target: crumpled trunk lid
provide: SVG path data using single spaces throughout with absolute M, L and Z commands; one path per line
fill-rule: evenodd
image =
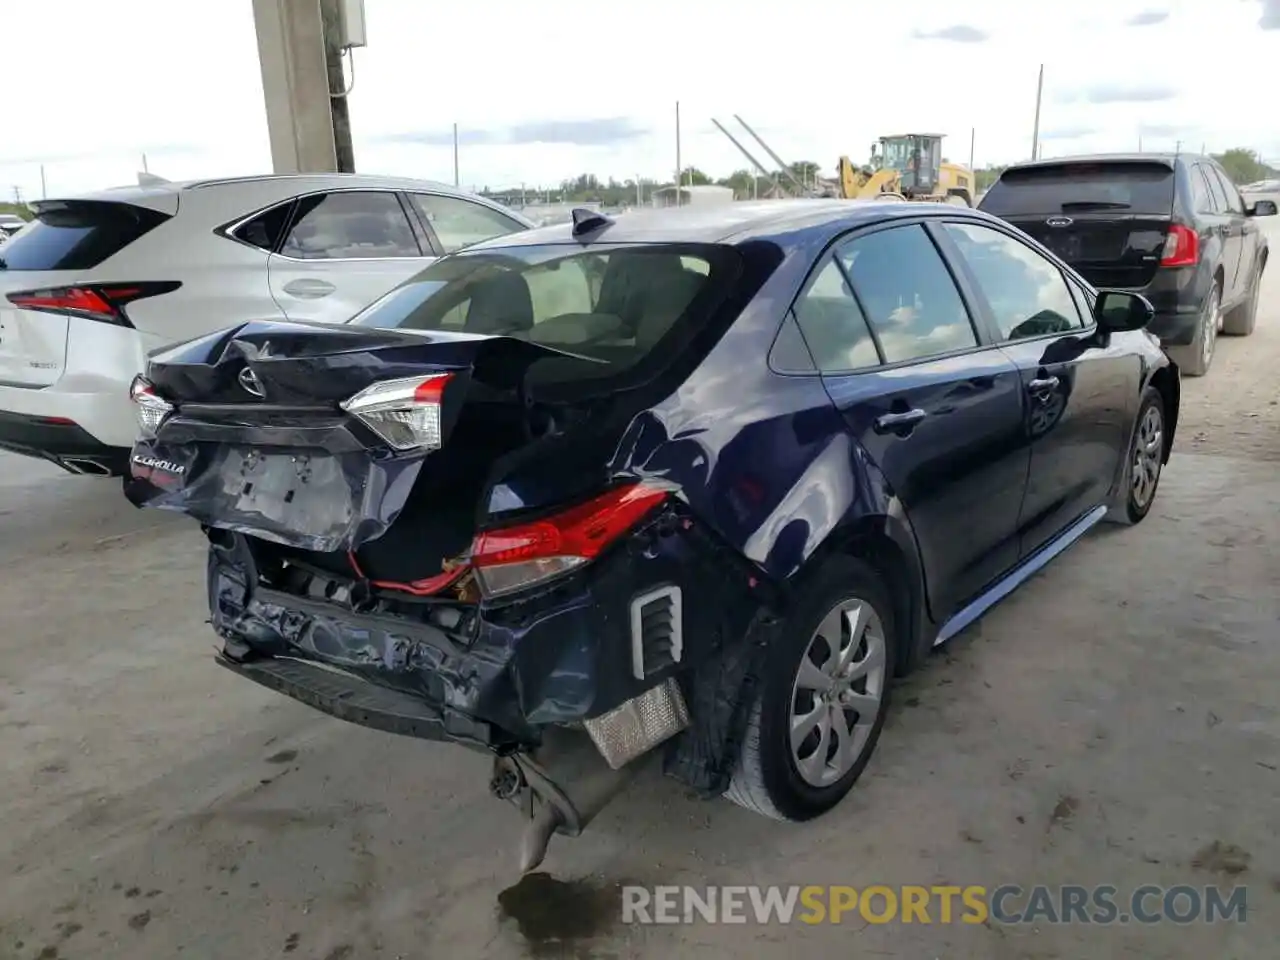
M 543 358 L 576 356 L 513 338 L 433 331 L 421 332 L 272 321 L 253 322 L 173 347 L 150 358 L 145 377 L 157 395 L 173 406 L 152 437 L 141 437 L 134 446 L 126 496 L 136 505 L 186 513 L 209 527 L 239 532 L 316 553 L 351 551 L 383 535 L 402 513 L 423 469 L 479 478 L 496 458 L 528 440 L 521 383 L 528 368 Z M 341 404 L 375 383 L 449 375 L 439 401 L 439 447 L 433 451 L 396 449 Z M 457 510 L 456 504 L 440 504 L 440 510 Z

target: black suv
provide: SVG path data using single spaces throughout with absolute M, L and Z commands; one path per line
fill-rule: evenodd
M 1076 156 L 1016 164 L 1006 169 L 980 202 L 979 208 L 1017 226 L 1070 264 L 1096 287 L 1125 289 L 1145 295 L 1157 311 L 1150 328 L 1186 375 L 1205 375 L 1212 360 L 1217 334 L 1248 335 L 1254 330 L 1261 278 L 1268 256 L 1267 239 L 1252 218 L 1276 214 L 1276 203 L 1264 199 L 1248 205 L 1216 160 L 1197 154 L 1148 154 Z

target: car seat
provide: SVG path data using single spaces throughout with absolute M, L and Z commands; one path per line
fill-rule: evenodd
M 509 271 L 503 271 L 476 284 L 472 292 L 464 323 L 464 330 L 473 333 L 493 335 L 507 335 L 531 331 L 534 324 L 534 312 L 531 294 L 527 282 L 521 274 Z

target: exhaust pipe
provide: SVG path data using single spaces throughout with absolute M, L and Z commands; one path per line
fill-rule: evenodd
M 626 787 L 645 764 L 638 760 L 617 771 L 609 767 L 589 738 L 581 732 L 562 728 L 547 730 L 542 744 L 535 753 L 519 753 L 496 758 L 490 787 L 495 796 L 513 803 L 522 810 L 527 819 L 519 853 L 519 864 L 522 875 L 535 869 L 544 861 L 551 838 L 557 833 L 571 837 L 579 836 L 592 820 Z
M 70 472 L 77 475 L 83 475 L 107 477 L 112 475 L 111 469 L 98 461 L 85 458 L 63 458 L 54 462 Z
M 495 758 L 490 790 L 495 796 L 513 803 L 528 817 L 520 852 L 520 870 L 527 875 L 544 861 L 551 838 L 558 833 L 575 838 L 620 793 L 659 751 L 654 748 L 690 726 L 690 718 L 682 693 L 674 678 L 664 682 L 603 715 L 584 722 L 585 732 L 556 726 L 546 730 L 539 748 Z

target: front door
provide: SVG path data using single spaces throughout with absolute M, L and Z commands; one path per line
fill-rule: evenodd
M 858 235 L 838 246 L 797 303 L 795 313 L 833 402 L 843 413 L 851 431 L 901 503 L 918 541 L 933 616 L 943 620 L 1017 563 L 1019 546 L 1016 529 L 1030 457 L 1023 439 L 1021 387 L 1017 368 L 998 348 L 981 346 L 965 303 L 929 235 L 920 224 L 910 224 Z
M 1029 477 L 1018 522 L 1022 558 L 1031 555 L 1091 509 L 1106 503 L 1128 441 L 1127 431 L 1137 399 L 1136 385 L 1140 380 L 1139 359 L 1130 352 L 1095 334 L 1093 320 L 1081 311 L 1083 296 L 1074 296 L 1059 265 L 1011 234 L 982 224 L 951 222 L 943 227 L 982 298 L 994 338 L 1020 371 L 1025 436 L 1031 448 Z

